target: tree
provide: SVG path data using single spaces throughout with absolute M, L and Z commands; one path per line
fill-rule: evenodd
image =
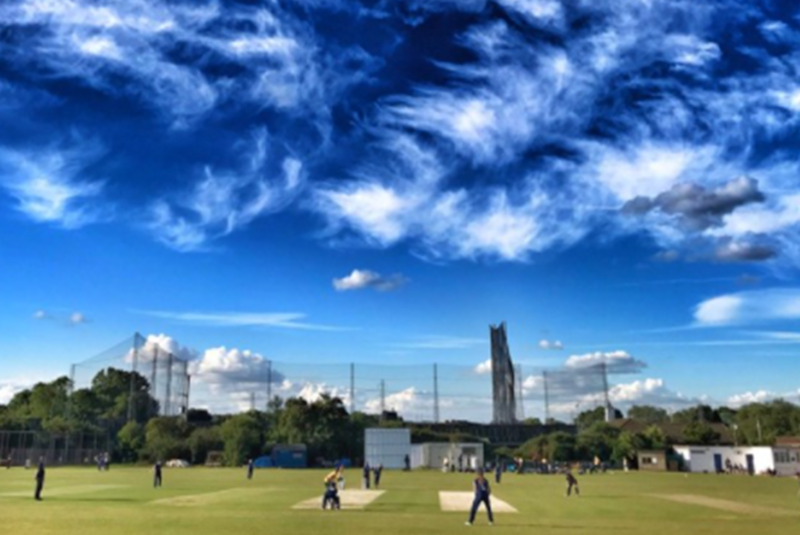
M 709 405 L 700 405 L 675 412 L 672 416 L 672 422 L 685 425 L 695 422 L 721 423 L 720 414 Z
M 630 408 L 628 412 L 628 418 L 649 424 L 659 424 L 669 422 L 669 415 L 665 409 L 647 405 L 635 405 Z
M 221 431 L 219 427 L 208 427 L 206 428 L 198 428 L 192 431 L 188 439 L 188 445 L 191 452 L 191 460 L 192 464 L 205 464 L 207 456 L 209 452 L 219 450 L 224 448 L 224 443 L 221 436 Z
M 581 412 L 575 419 L 575 423 L 579 431 L 583 429 L 587 429 L 597 422 L 605 422 L 605 408 L 601 406 Z
M 158 403 L 150 394 L 150 384 L 141 374 L 113 368 L 108 368 L 98 372 L 92 381 L 92 390 L 96 396 L 102 409 L 100 417 L 105 423 L 113 428 L 121 428 L 127 421 L 129 403 L 133 404 L 133 415 L 135 420 L 141 423 L 147 422 L 150 417 L 158 413 Z M 133 380 L 133 389 L 130 388 Z
M 602 421 L 593 423 L 589 428 L 579 433 L 577 443 L 578 448 L 583 458 L 591 458 L 598 457 L 605 462 L 610 459 L 616 441 L 619 434 L 619 430 Z
M 714 431 L 709 425 L 703 422 L 691 422 L 683 429 L 684 436 L 690 444 L 705 445 L 713 444 L 719 440 L 719 434 Z
M 187 459 L 189 455 L 189 450 L 186 440 L 188 433 L 188 428 L 184 420 L 180 417 L 156 417 L 148 421 L 145 430 L 145 449 L 151 461 L 176 458 Z
M 547 459 L 551 461 L 570 461 L 575 459 L 576 440 L 574 435 L 564 432 L 556 432 L 548 435 L 547 442 Z
M 220 429 L 220 437 L 224 445 L 224 461 L 227 466 L 240 466 L 249 458 L 256 457 L 261 454 L 264 442 L 262 438 L 263 423 L 259 421 L 255 410 L 247 413 L 235 415 L 225 420 Z
M 643 447 L 648 449 L 659 450 L 665 449 L 667 447 L 668 443 L 667 437 L 662 428 L 656 425 L 652 425 L 644 430 L 642 437 L 644 441 Z
M 137 422 L 132 421 L 124 425 L 117 435 L 117 452 L 120 459 L 124 462 L 135 462 L 139 457 L 145 445 L 145 430 L 143 426 Z
M 624 459 L 633 459 L 640 450 L 644 449 L 645 441 L 643 438 L 636 434 L 624 431 L 618 437 L 613 446 L 611 457 L 616 461 L 620 462 Z
M 779 399 L 768 403 L 757 403 L 749 404 L 741 408 L 736 415 L 736 422 L 739 436 L 748 444 L 773 444 L 776 437 L 784 435 L 795 435 L 800 433 L 800 407 L 783 400 Z
M 542 421 L 538 418 L 532 417 L 528 417 L 522 422 L 526 425 L 533 426 L 540 426 L 542 425 Z

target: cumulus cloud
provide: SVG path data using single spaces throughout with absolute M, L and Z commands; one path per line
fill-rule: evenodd
M 758 189 L 758 182 L 752 178 L 741 177 L 716 188 L 709 190 L 700 185 L 689 183 L 678 184 L 653 198 L 639 196 L 627 202 L 623 207 L 623 212 L 636 215 L 642 215 L 654 210 L 659 210 L 667 214 L 679 216 L 682 223 L 692 230 L 698 231 L 723 224 L 723 217 L 733 212 L 739 207 L 752 203 L 759 203 L 765 200 L 763 193 Z
M 395 274 L 388 276 L 383 276 L 376 272 L 368 270 L 361 270 L 355 269 L 348 275 L 341 278 L 333 278 L 333 284 L 334 288 L 339 291 L 343 291 L 358 290 L 368 288 L 372 288 L 381 291 L 391 291 L 396 289 L 405 284 L 408 279 L 400 274 Z
M 728 397 L 727 402 L 728 405 L 734 407 L 739 407 L 753 403 L 762 403 L 770 401 L 780 397 L 779 395 L 773 392 L 765 390 L 760 390 L 756 391 L 750 391 Z
M 546 339 L 541 339 L 538 344 L 541 349 L 548 350 L 559 350 L 563 349 L 563 345 L 561 341 L 555 340 L 551 341 Z
M 604 365 L 610 374 L 623 373 L 638 373 L 647 367 L 646 363 L 633 357 L 625 351 L 620 350 L 611 352 L 597 352 L 580 355 L 573 355 L 568 358 L 565 364 L 566 368 L 589 368 Z
M 68 321 L 70 325 L 79 325 L 87 323 L 89 320 L 83 313 L 79 312 L 75 312 L 69 315 Z
M 0 381 L 0 405 L 6 404 L 18 393 L 33 386 L 42 380 L 29 379 L 24 377 L 20 377 L 16 378 L 5 378 Z
M 270 375 L 268 360 L 261 354 L 247 350 L 241 350 L 237 348 L 228 348 L 221 346 L 205 350 L 199 358 L 191 363 L 191 374 L 207 384 L 213 385 L 217 387 L 226 383 L 243 384 L 266 383 Z M 271 372 L 272 382 L 279 383 L 284 379 L 276 370 Z
M 170 336 L 163 333 L 147 335 L 138 349 L 137 359 L 142 362 L 151 362 L 157 358 L 161 359 L 166 354 L 171 354 L 184 361 L 193 361 L 198 358 L 199 354 L 195 349 L 182 345 L 176 340 Z M 133 359 L 131 352 L 128 357 L 129 360 Z
M 33 221 L 53 224 L 66 229 L 75 229 L 100 220 L 108 216 L 108 211 L 103 209 L 99 201 L 104 188 L 104 182 L 83 177 L 87 164 L 99 156 L 99 148 L 91 143 L 84 143 L 68 148 L 56 147 L 27 150 L 14 150 L 0 147 L 0 183 L 15 200 L 17 209 Z
M 773 321 L 790 320 L 800 319 L 800 290 L 792 288 L 777 288 L 771 289 L 749 291 L 723 295 L 708 299 L 698 304 L 695 308 L 694 315 L 695 325 L 701 327 L 712 327 L 760 323 Z
M 744 240 L 723 239 L 714 252 L 715 258 L 724 262 L 756 262 L 768 260 L 775 257 L 778 253 L 775 247 L 769 244 L 743 239 Z
M 473 370 L 476 374 L 480 375 L 484 375 L 491 374 L 492 368 L 492 363 L 491 359 L 486 359 L 488 360 L 482 362 L 475 366 Z

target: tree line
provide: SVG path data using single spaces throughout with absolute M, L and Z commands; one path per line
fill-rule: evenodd
M 202 465 L 210 452 L 222 452 L 220 462 L 235 467 L 252 458 L 268 453 L 274 444 L 305 444 L 311 464 L 348 458 L 356 462 L 363 453 L 364 430 L 369 427 L 407 425 L 396 413 L 375 415 L 356 412 L 350 415 L 341 399 L 326 394 L 311 402 L 301 398 L 273 399 L 265 411 L 254 411 L 233 415 L 214 415 L 202 409 L 190 409 L 185 415 L 172 417 L 158 416 L 159 402 L 150 396 L 148 380 L 138 373 L 109 368 L 98 373 L 87 388 L 72 390 L 69 378 L 63 377 L 19 392 L 5 405 L 0 405 L 0 430 L 41 432 L 59 435 L 94 433 L 111 437 L 113 459 L 119 462 L 139 462 L 180 458 Z M 669 414 L 665 409 L 651 406 L 633 406 L 627 413 L 628 418 L 646 425 L 638 432 L 625 431 L 604 422 L 604 409 L 600 407 L 582 412 L 575 419 L 576 433 L 557 432 L 537 437 L 514 449 L 496 448 L 487 443 L 487 459 L 497 455 L 565 461 L 599 458 L 605 461 L 621 461 L 644 449 L 662 449 L 671 446 L 672 437 L 664 431 L 668 424 L 679 429 L 685 441 L 694 444 L 715 444 L 721 439 L 712 424 L 725 424 L 739 444 L 772 444 L 777 436 L 800 435 L 800 407 L 782 399 L 765 403 L 753 403 L 737 409 L 699 405 Z M 412 429 L 412 441 L 482 441 L 478 437 L 438 434 L 423 426 L 415 425 Z M 527 424 L 540 425 L 539 420 L 531 419 Z

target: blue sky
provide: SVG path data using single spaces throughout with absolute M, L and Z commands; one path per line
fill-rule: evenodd
M 313 364 L 361 363 L 427 366 L 434 362 L 472 370 L 488 358 L 488 324 L 508 321 L 512 356 L 530 368 L 637 363 L 612 377 L 615 404 L 656 403 L 675 408 L 700 400 L 732 404 L 798 394 L 796 354 L 800 340 L 798 128 L 800 124 L 800 18 L 792 2 L 590 0 L 206 2 L 11 0 L 0 6 L 0 257 L 0 403 L 33 381 L 51 378 L 137 332 L 190 355 L 207 397 L 241 403 L 247 388 L 237 377 L 271 359 L 297 371 L 285 394 L 327 387 L 300 377 Z M 389 386 L 395 404 L 413 414 L 424 410 L 422 387 L 405 378 Z M 525 392 L 535 399 L 540 387 L 531 373 Z

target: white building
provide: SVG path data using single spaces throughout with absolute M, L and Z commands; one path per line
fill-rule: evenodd
M 365 432 L 365 447 L 364 458 L 366 463 L 373 467 L 381 465 L 390 469 L 401 469 L 405 467 L 405 459 L 411 455 L 411 437 L 409 429 L 367 428 Z
M 457 470 L 460 457 L 463 470 L 473 470 L 484 466 L 484 445 L 480 443 L 424 443 L 411 446 L 411 462 L 412 468 L 419 468 L 442 469 L 447 458 L 447 465 Z
M 687 471 L 699 473 L 713 473 L 726 471 L 728 466 L 738 466 L 752 474 L 762 474 L 774 470 L 779 475 L 788 476 L 800 472 L 800 449 L 788 447 L 752 446 L 735 447 L 731 446 L 674 446 L 674 451 L 684 459 L 684 467 Z

